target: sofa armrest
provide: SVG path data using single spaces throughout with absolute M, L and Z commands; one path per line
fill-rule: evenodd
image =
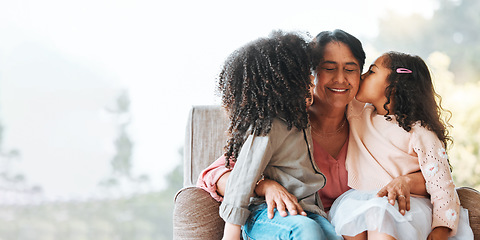
M 174 238 L 179 240 L 188 239 L 210 240 L 221 239 L 223 238 L 224 221 L 220 218 L 218 208 L 219 210 L 220 203 L 213 199 L 207 191 L 197 187 L 188 187 L 180 190 L 176 195 L 174 201 L 173 226 L 173 232 Z
M 474 235 L 474 239 L 480 239 L 480 192 L 475 189 L 468 187 L 461 187 L 457 188 L 457 192 L 460 199 L 461 204 L 464 208 L 468 209 L 469 215 L 470 225 L 473 231 Z

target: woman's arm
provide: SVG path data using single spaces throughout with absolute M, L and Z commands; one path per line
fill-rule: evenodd
M 403 176 L 400 176 L 394 179 L 377 193 L 377 197 L 382 197 L 387 196 L 390 204 L 394 205 L 396 199 L 398 202 L 400 214 L 404 215 L 406 211 L 410 211 L 410 195 L 412 194 L 424 196 L 428 196 L 426 189 L 425 180 L 421 171 L 417 171 Z
M 410 209 L 410 195 L 412 194 L 424 196 L 428 196 L 426 189 L 425 180 L 421 172 L 417 171 L 394 179 L 376 194 L 380 197 L 387 196 L 391 204 L 394 205 L 397 199 L 399 206 L 399 211 L 403 214 Z M 264 196 L 268 206 L 268 214 L 269 218 L 273 218 L 274 212 L 274 208 L 277 208 L 281 216 L 287 216 L 287 210 L 292 215 L 300 214 L 305 215 L 302 207 L 298 204 L 298 200 L 282 186 L 273 180 L 266 179 L 258 184 L 255 189 L 255 193 L 259 196 Z M 224 172 L 215 184 L 216 188 L 216 193 L 220 196 L 224 196 L 226 185 L 230 172 Z
M 227 172 L 225 172 L 218 180 L 216 184 L 216 190 L 219 195 L 223 197 L 225 193 L 226 185 L 228 180 L 229 174 L 230 176 L 231 171 Z

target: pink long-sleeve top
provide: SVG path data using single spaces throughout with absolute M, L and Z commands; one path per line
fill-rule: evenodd
M 348 185 L 354 189 L 363 190 L 370 190 L 379 189 L 385 186 L 394 178 L 421 170 L 426 182 L 426 188 L 431 197 L 433 208 L 433 214 L 432 229 L 439 226 L 444 226 L 452 229 L 452 236 L 456 233 L 458 222 L 458 216 L 460 204 L 451 175 L 446 153 L 443 144 L 434 133 L 417 123 L 413 125 L 411 131 L 407 132 L 397 124 L 393 115 L 391 121 L 387 121 L 383 115 L 378 115 L 374 107 L 370 104 L 365 104 L 355 100 L 349 104 L 347 115 L 350 125 L 349 148 L 346 160 L 346 167 L 348 171 Z
M 347 185 L 347 174 L 345 166 L 345 159 L 347 154 L 348 144 L 348 139 L 335 159 L 326 151 L 313 139 L 313 152 L 314 160 L 320 170 L 325 176 L 327 180 L 325 186 L 318 191 L 320 198 L 325 209 L 325 212 L 329 210 L 335 199 L 346 191 L 350 189 Z M 216 183 L 221 176 L 232 169 L 227 169 L 225 166 L 225 157 L 223 156 L 219 158 L 201 173 L 197 182 L 197 186 L 202 188 L 211 194 L 212 197 L 218 201 L 222 201 L 224 199 L 217 192 Z M 234 166 L 234 162 L 230 161 L 232 167 Z

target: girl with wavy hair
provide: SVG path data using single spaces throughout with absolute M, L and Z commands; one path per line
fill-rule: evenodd
M 397 52 L 388 52 L 379 57 L 362 77 L 356 99 L 348 105 L 347 116 L 351 127 L 349 141 L 349 149 L 346 160 L 346 166 L 348 173 L 348 184 L 352 189 L 341 195 L 334 203 L 329 213 L 329 217 L 338 234 L 343 235 L 345 239 L 429 239 L 473 239 L 473 235 L 468 223 L 468 213 L 460 205 L 451 174 L 451 170 L 446 150 L 448 144 L 451 140 L 446 127 L 448 123 L 442 119 L 443 108 L 439 105 L 440 97 L 435 92 L 428 67 L 420 57 Z M 423 173 L 430 198 L 401 195 L 397 198 L 409 199 L 406 211 L 397 209 L 398 205 L 375 194 L 395 177 L 419 171 Z

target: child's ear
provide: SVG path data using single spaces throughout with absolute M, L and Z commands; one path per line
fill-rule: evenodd
M 311 93 L 313 94 L 315 87 L 315 76 L 314 75 L 310 75 L 310 78 L 312 86 L 310 89 Z
M 314 97 L 313 97 L 315 86 L 315 77 L 312 75 L 310 75 L 310 78 L 312 86 L 311 86 L 309 90 L 310 92 L 310 97 L 306 100 L 307 106 L 308 107 L 312 105 L 313 105 L 313 101 Z

